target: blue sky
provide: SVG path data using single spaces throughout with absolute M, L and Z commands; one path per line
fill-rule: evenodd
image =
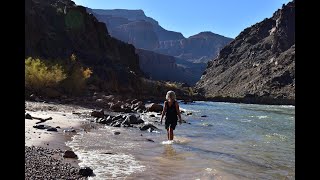
M 218 34 L 229 37 L 234 38 L 244 29 L 256 23 L 261 21 L 265 18 L 269 18 L 277 9 L 281 8 L 282 4 L 287 4 L 290 0 L 73 0 L 78 5 L 80 5 L 95 9 L 142 9 L 146 15 L 158 21 L 162 27 L 168 30 L 180 32 L 186 37 L 196 34 L 203 31 L 211 31 Z

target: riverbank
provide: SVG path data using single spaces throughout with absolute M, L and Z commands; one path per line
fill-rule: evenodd
M 25 101 L 25 108 L 26 113 L 25 124 L 25 175 L 26 179 L 41 179 L 45 178 L 50 179 L 87 179 L 85 176 L 79 175 L 80 168 L 78 164 L 80 161 L 76 158 L 67 158 L 63 157 L 65 152 L 72 149 L 66 145 L 66 142 L 71 140 L 72 136 L 78 133 L 84 133 L 97 126 L 96 124 L 91 123 L 85 119 L 89 115 L 92 110 L 75 105 L 65 105 L 53 103 L 35 102 Z
M 76 154 L 77 157 L 65 158 L 64 156 L 66 151 L 73 151 L 73 149 L 67 146 L 66 142 L 71 141 L 73 136 L 90 132 L 91 129 L 101 128 L 107 119 L 112 117 L 113 126 L 118 127 L 134 127 L 130 124 L 140 124 L 144 122 L 140 119 L 135 119 L 127 113 L 138 115 L 137 111 L 141 112 L 146 110 L 145 104 L 137 99 L 124 99 L 119 96 L 106 96 L 97 94 L 91 99 L 70 99 L 56 100 L 52 101 L 47 99 L 41 99 L 37 97 L 36 101 L 25 101 L 25 133 L 26 161 L 25 174 L 28 179 L 43 179 L 44 177 L 55 178 L 79 179 L 79 163 L 79 155 Z M 147 124 L 147 128 L 152 127 Z M 52 173 L 49 173 L 51 169 L 53 169 Z M 127 116 L 129 119 L 127 122 Z M 52 162 L 57 161 L 57 163 Z

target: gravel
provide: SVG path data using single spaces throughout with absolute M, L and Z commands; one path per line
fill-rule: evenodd
M 30 179 L 34 180 L 41 179 L 70 179 L 68 180 L 82 179 L 84 180 L 88 178 L 82 176 L 78 174 L 79 172 L 79 168 L 73 166 L 69 163 L 62 162 L 62 160 L 54 158 L 51 156 L 58 153 L 60 154 L 64 153 L 58 149 L 50 149 L 39 147 L 32 146 L 32 147 L 25 146 L 25 179 Z

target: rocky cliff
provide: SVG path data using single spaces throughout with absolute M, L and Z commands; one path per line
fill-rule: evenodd
M 25 0 L 25 56 L 39 57 L 46 60 L 68 59 L 73 52 L 79 60 L 84 66 L 92 68 L 95 78 L 105 83 L 101 84 L 101 90 L 122 92 L 133 91 L 139 86 L 138 79 L 144 74 L 140 69 L 138 56 L 135 52 L 134 46 L 120 41 L 110 36 L 104 23 L 99 22 L 92 14 L 88 14 L 85 7 L 75 5 L 71 0 Z
M 172 56 L 165 55 L 146 50 L 140 49 L 136 49 L 136 53 L 139 55 L 140 67 L 143 72 L 149 77 L 152 79 L 157 80 L 161 80 L 181 82 L 186 83 L 190 85 L 192 85 L 196 83 L 200 77 L 194 75 L 193 71 L 184 67 L 178 66 L 176 62 L 176 58 Z M 193 68 L 196 69 L 198 68 Z
M 119 9 L 109 10 L 93 9 L 87 8 L 87 11 L 93 14 L 99 21 L 103 22 L 107 25 L 110 35 L 125 42 L 132 44 L 137 48 L 143 49 L 155 52 L 153 55 L 157 56 L 157 61 L 159 57 L 165 57 L 164 62 L 168 56 L 174 56 L 179 63 L 175 65 L 179 67 L 179 69 L 191 76 L 193 78 L 178 78 L 185 82 L 191 85 L 194 85 L 196 81 L 200 78 L 206 66 L 206 62 L 215 57 L 220 50 L 233 39 L 228 38 L 209 32 L 203 32 L 193 36 L 186 38 L 179 32 L 169 31 L 160 26 L 156 20 L 146 16 L 142 10 L 131 10 Z M 149 75 L 156 77 L 167 77 L 167 74 L 160 75 L 162 71 L 153 72 Z M 152 72 L 145 68 L 150 66 L 142 65 L 144 71 Z M 163 54 L 167 56 L 159 56 L 156 54 Z M 161 65 L 168 64 L 165 62 L 165 63 Z M 154 62 L 156 65 L 158 62 Z M 196 64 L 190 64 L 192 63 L 198 63 Z M 166 67 L 170 69 L 172 67 Z M 169 80 L 173 80 L 171 77 Z
M 196 63 L 206 63 L 210 60 L 216 57 L 219 51 L 227 44 L 232 41 L 232 39 L 210 32 L 201 32 L 201 33 L 179 40 L 174 40 L 160 41 L 159 47 L 154 51 L 161 53 L 178 57 L 185 60 Z
M 145 49 L 153 49 L 158 47 L 159 46 L 158 41 L 158 37 L 156 33 L 154 32 L 152 24 L 148 22 L 141 20 L 143 21 L 136 21 L 121 25 L 113 29 L 112 30 L 112 35 L 118 39 L 128 43 L 131 44 L 135 45 L 135 47 L 137 47 Z
M 156 20 L 146 16 L 142 10 L 130 10 L 120 9 L 108 10 L 94 9 L 86 8 L 96 16 L 98 20 L 105 23 L 109 30 L 110 35 L 125 42 L 131 43 L 138 48 L 154 51 L 159 53 L 178 57 L 184 60 L 197 63 L 206 63 L 217 55 L 222 48 L 233 39 L 209 32 L 202 32 L 186 39 L 180 32 L 169 31 L 160 26 Z
M 275 104 L 294 104 L 295 96 L 295 1 L 292 1 L 275 12 L 271 18 L 268 18 L 244 30 L 228 45 L 221 50 L 217 58 L 209 62 L 207 68 L 196 86 L 197 90 L 207 96 L 214 97 L 244 98 L 251 102 L 255 102 Z
M 129 32 L 125 31 L 122 31 L 118 29 L 116 34 L 113 33 L 114 29 L 121 25 L 130 24 L 132 28 L 141 29 L 148 23 L 148 28 L 144 29 L 146 33 L 151 33 L 151 31 L 156 34 L 158 42 L 165 40 L 176 40 L 184 38 L 182 34 L 178 32 L 169 31 L 161 27 L 157 21 L 151 18 L 146 16 L 142 10 L 135 10 L 117 9 L 109 10 L 93 9 L 87 8 L 90 12 L 96 16 L 98 20 L 105 23 L 109 28 L 110 34 L 116 38 L 121 39 L 121 32 L 124 36 Z M 142 48 L 152 50 L 159 47 L 148 47 L 143 44 L 136 44 L 132 42 L 137 48 Z M 140 41 L 144 41 L 148 42 L 150 40 L 143 38 L 139 37 L 133 37 L 136 39 L 140 39 Z M 136 22 L 144 22 L 144 24 L 140 23 L 133 23 Z M 151 25 L 152 29 L 149 28 Z M 127 42 L 129 41 L 124 41 Z

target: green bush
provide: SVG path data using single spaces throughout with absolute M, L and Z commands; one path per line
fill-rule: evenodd
M 31 57 L 25 59 L 25 83 L 26 91 L 40 94 L 53 97 L 60 91 L 72 95 L 78 95 L 84 92 L 87 86 L 87 79 L 91 77 L 92 72 L 90 68 L 85 68 L 77 61 L 77 57 L 73 54 L 72 54 L 69 61 L 64 61 L 61 65 L 57 64 L 53 64 L 46 63 L 38 58 L 35 59 Z M 58 62 L 57 60 L 54 62 Z
M 39 59 L 34 59 L 30 57 L 26 59 L 25 60 L 25 84 L 26 88 L 32 89 L 38 91 L 45 88 L 52 88 L 57 87 L 62 80 L 66 79 L 66 75 L 63 70 L 61 66 L 57 64 L 53 66 L 49 67 L 42 61 Z

